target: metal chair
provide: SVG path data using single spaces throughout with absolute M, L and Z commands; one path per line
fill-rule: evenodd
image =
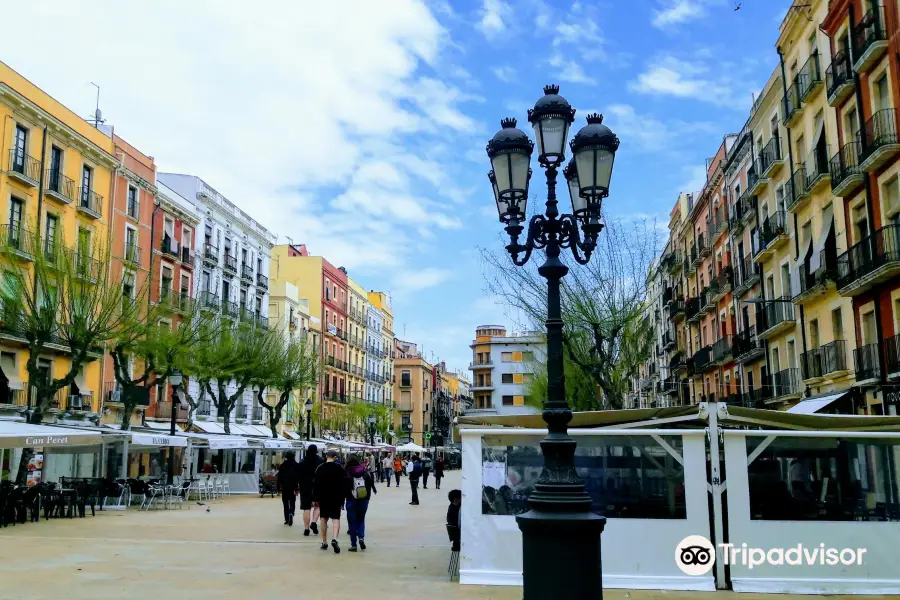
M 452 544 L 450 562 L 448 568 L 448 573 L 451 581 L 457 580 L 459 576 L 459 571 L 460 539 L 460 527 L 447 524 L 446 527 L 449 538 Z
M 217 478 L 215 482 L 215 487 L 217 499 L 223 497 L 225 492 L 225 486 L 222 478 Z
M 231 495 L 230 484 L 230 480 L 227 476 L 223 478 L 222 486 L 224 495 L 229 496 Z

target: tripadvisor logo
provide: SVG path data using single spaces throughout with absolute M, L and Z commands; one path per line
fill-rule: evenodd
M 724 565 L 740 565 L 752 569 L 763 565 L 780 566 L 822 565 L 829 566 L 846 565 L 863 565 L 866 548 L 840 548 L 828 547 L 824 544 L 809 546 L 801 544 L 786 548 L 776 547 L 766 549 L 740 544 L 717 544 L 720 557 Z M 675 547 L 675 563 L 685 574 L 693 576 L 704 575 L 710 571 L 716 562 L 716 547 L 704 536 L 692 535 L 685 538 Z

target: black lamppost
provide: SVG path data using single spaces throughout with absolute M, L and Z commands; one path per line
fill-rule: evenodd
M 170 424 L 170 436 L 176 436 L 176 424 L 177 408 L 181 403 L 178 392 L 183 380 L 182 374 L 178 370 L 174 370 L 170 375 L 167 382 L 172 385 L 173 391 L 173 397 L 171 405 Z M 175 447 L 169 447 L 168 474 L 168 482 L 170 485 L 174 484 L 175 460 Z
M 503 119 L 501 130 L 488 142 L 487 151 L 493 169 L 489 174 L 500 219 L 511 239 L 506 248 L 517 267 L 526 264 L 535 248 L 545 250 L 546 259 L 537 271 L 547 280 L 548 293 L 547 336 L 548 397 L 544 401 L 543 417 L 548 427 L 548 435 L 541 443 L 545 465 L 529 501 L 530 511 L 516 518 L 523 535 L 523 579 L 525 600 L 544 600 L 548 598 L 602 598 L 602 576 L 600 542 L 606 518 L 591 512 L 591 501 L 573 463 L 577 443 L 566 432 L 573 415 L 565 397 L 560 289 L 560 281 L 569 269 L 560 259 L 560 249 L 569 248 L 578 264 L 587 264 L 603 227 L 601 205 L 608 193 L 614 159 L 620 141 L 596 113 L 587 116 L 587 125 L 574 136 L 570 146 L 574 157 L 564 169 L 574 213 L 559 215 L 555 190 L 558 171 L 564 162 L 567 132 L 576 112 L 558 92 L 558 86 L 545 86 L 545 93 L 527 113 L 538 144 L 538 164 L 545 170 L 548 190 L 545 212 L 530 218 L 525 244 L 519 242 L 525 220 L 531 172 L 530 161 L 535 144 L 516 125 L 516 119 Z
M 306 438 L 308 442 L 311 437 L 311 414 L 314 404 L 311 399 L 307 399 L 305 403 L 304 407 L 306 411 Z
M 368 422 L 370 435 L 370 445 L 374 446 L 374 440 L 375 430 L 376 418 L 374 414 L 370 414 L 368 418 Z

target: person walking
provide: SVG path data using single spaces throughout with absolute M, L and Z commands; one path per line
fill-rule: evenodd
M 396 487 L 399 487 L 400 482 L 400 478 L 403 471 L 403 463 L 401 459 L 398 455 L 395 455 L 393 461 L 393 467 L 396 483 Z
M 366 550 L 365 535 L 365 520 L 369 504 L 373 493 L 377 495 L 377 491 L 372 474 L 361 465 L 356 457 L 352 457 L 347 462 L 346 471 L 350 483 L 345 504 L 348 522 L 348 528 L 351 541 L 350 552 L 357 552 L 357 542 L 360 549 Z
M 294 459 L 294 452 L 288 452 L 278 469 L 276 479 L 276 490 L 281 493 L 284 512 L 284 525 L 292 526 L 296 507 L 296 499 L 299 489 L 299 470 L 298 465 Z
M 309 536 L 311 528 L 313 534 L 318 534 L 319 507 L 314 506 L 313 495 L 315 475 L 316 471 L 323 461 L 318 455 L 317 445 L 309 445 L 303 460 L 298 465 L 298 485 L 300 497 L 300 507 L 303 512 L 304 526 L 304 536 Z
M 444 458 L 439 458 L 435 461 L 434 468 L 434 476 L 436 489 L 440 489 L 441 480 L 444 475 Z
M 341 512 L 347 493 L 349 485 L 347 475 L 343 467 L 337 463 L 338 453 L 334 450 L 327 450 L 326 455 L 326 461 L 317 468 L 314 481 L 313 500 L 319 506 L 321 531 L 321 550 L 328 551 L 327 535 L 328 531 L 328 522 L 331 521 L 333 533 L 331 544 L 335 554 L 341 553 L 338 539 L 340 530 Z
M 418 488 L 419 481 L 422 475 L 422 466 L 418 455 L 417 454 L 412 457 L 412 467 L 409 473 L 409 477 L 412 495 L 412 499 L 409 505 L 419 505 Z
M 423 489 L 427 489 L 428 479 L 433 467 L 433 462 L 430 454 L 426 453 L 422 462 L 422 477 Z
M 389 455 L 385 454 L 381 461 L 381 471 L 382 479 L 386 482 L 388 487 L 390 487 L 391 479 L 392 479 L 393 461 Z

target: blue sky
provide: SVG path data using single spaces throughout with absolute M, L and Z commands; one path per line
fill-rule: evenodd
M 556 83 L 577 111 L 576 128 L 589 112 L 600 111 L 621 140 L 610 197 L 605 206 L 609 218 L 657 217 L 664 223 L 677 193 L 702 186 L 705 158 L 714 153 L 724 134 L 742 128 L 752 99 L 777 63 L 774 44 L 788 0 L 744 0 L 735 12 L 736 0 L 609 0 L 594 2 L 535 0 L 365 0 L 319 3 L 272 0 L 255 1 L 253 14 L 240 2 L 158 0 L 148 9 L 115 0 L 44 0 L 8 6 L 11 18 L 78 35 L 48 35 L 35 47 L 32 26 L 6 31 L 2 60 L 80 114 L 89 115 L 95 106 L 92 80 L 101 86 L 101 109 L 118 134 L 157 159 L 160 169 L 197 174 L 275 232 L 344 267 L 366 287 L 391 292 L 398 335 L 424 346 L 427 356 L 446 359 L 450 367 L 465 369 L 476 324 L 507 321 L 502 307 L 485 295 L 478 249 L 503 243 L 486 174 L 489 165 L 483 148 L 503 117 L 514 116 L 527 128 L 526 113 L 547 83 Z

